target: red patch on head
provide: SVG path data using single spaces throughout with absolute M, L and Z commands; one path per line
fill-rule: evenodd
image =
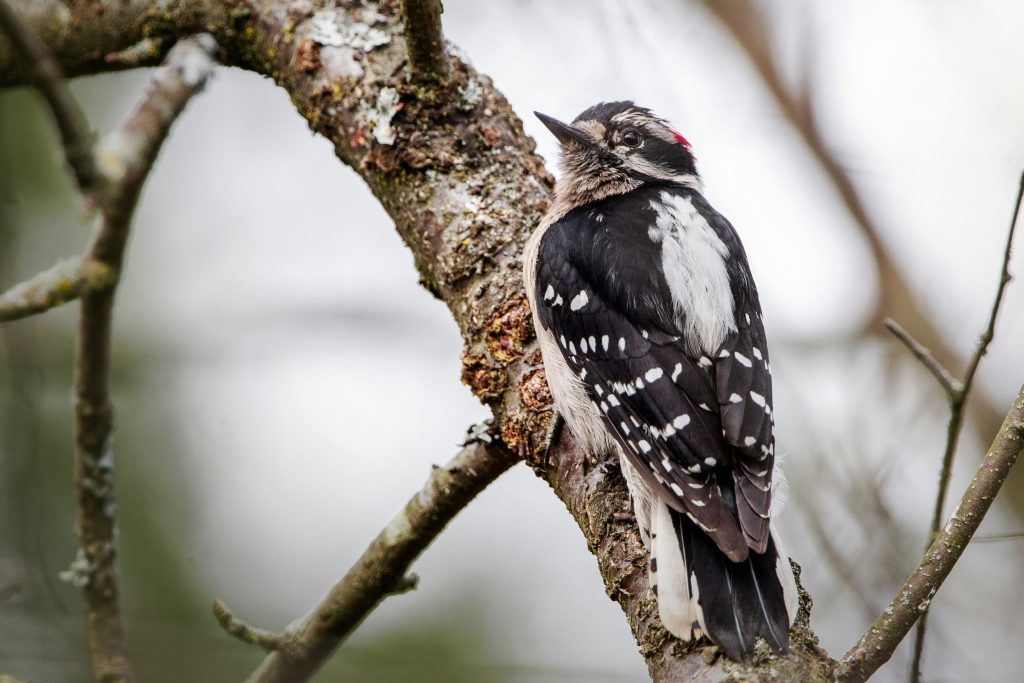
M 670 129 L 670 131 L 677 141 L 689 150 L 691 146 L 687 139 L 679 133 L 674 130 Z

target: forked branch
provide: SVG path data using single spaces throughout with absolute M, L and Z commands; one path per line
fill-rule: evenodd
M 1022 387 L 1010 409 L 995 440 L 981 463 L 955 511 L 931 544 L 922 561 L 884 611 L 841 661 L 837 679 L 845 682 L 865 681 L 892 656 L 893 652 L 928 607 L 932 599 L 967 547 L 1013 466 L 1024 449 L 1024 387 Z

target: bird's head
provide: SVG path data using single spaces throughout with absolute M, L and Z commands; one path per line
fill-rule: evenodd
M 561 166 L 563 174 L 556 189 L 559 198 L 575 205 L 630 191 L 646 183 L 659 182 L 674 182 L 700 189 L 700 182 L 688 141 L 664 120 L 630 101 L 597 104 L 585 110 L 569 124 L 535 111 L 537 116 L 561 143 Z

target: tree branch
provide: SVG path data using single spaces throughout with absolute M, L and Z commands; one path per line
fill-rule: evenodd
M 518 457 L 499 443 L 488 445 L 476 442 L 467 446 L 444 467 L 435 467 L 426 484 L 384 528 L 344 577 L 311 613 L 281 636 L 265 638 L 266 632 L 249 627 L 228 632 L 273 651 L 247 680 L 252 683 L 288 682 L 306 680 L 387 595 L 409 591 L 415 586 L 416 580 L 407 575 L 409 567 L 460 511 L 487 486 L 518 461 Z
M 837 674 L 840 681 L 864 681 L 889 659 L 895 649 L 928 607 L 935 594 L 963 553 L 987 512 L 1012 467 L 1024 449 L 1024 387 L 1022 387 L 1010 409 L 996 438 L 979 467 L 954 513 L 930 546 L 921 562 L 889 605 L 853 648 L 844 656 Z
M 441 16 L 443 9 L 441 0 L 401 0 L 402 17 L 408 53 L 411 80 L 425 82 L 438 82 L 446 76 L 448 71 L 442 32 Z
M 126 652 L 118 596 L 112 438 L 113 414 L 109 393 L 109 369 L 112 314 L 114 297 L 132 215 L 142 184 L 169 128 L 192 95 L 200 90 L 212 69 L 213 38 L 207 35 L 181 41 L 169 54 L 167 64 L 154 74 L 149 90 L 118 130 L 105 140 L 99 160 L 110 185 L 101 205 L 97 229 L 82 265 L 82 271 L 104 273 L 105 287 L 87 288 L 81 292 L 80 319 L 75 368 L 75 485 L 77 490 L 79 553 L 67 576 L 84 591 L 90 649 L 94 679 L 102 681 L 130 681 L 134 679 Z
M 0 294 L 0 322 L 15 320 L 37 314 L 62 305 L 77 298 L 85 283 L 81 273 L 81 258 L 68 258 L 60 261 L 49 269 L 40 273 L 25 281 L 14 285 Z
M 911 353 L 935 378 L 943 389 L 950 401 L 954 400 L 958 393 L 962 391 L 962 385 L 934 356 L 929 350 L 919 342 L 906 330 L 894 320 L 886 317 L 883 322 L 885 328 L 904 344 Z
M 245 643 L 255 645 L 268 652 L 275 651 L 281 647 L 283 637 L 279 634 L 249 625 L 239 619 L 231 612 L 222 600 L 214 600 L 212 608 L 213 614 L 220 625 L 227 633 Z
M 964 420 L 964 408 L 969 396 L 979 364 L 994 337 L 995 325 L 1007 285 L 1010 280 L 1009 265 L 1016 225 L 1018 221 L 1024 196 L 1024 174 L 1022 174 L 1012 214 L 996 293 L 986 328 L 981 334 L 975 351 L 969 361 L 964 380 L 953 385 L 955 389 L 949 394 L 950 414 L 947 431 L 947 441 L 940 471 L 939 484 L 927 543 L 933 542 L 939 530 L 952 473 L 954 460 Z M 925 609 L 915 635 L 911 662 L 910 681 L 916 683 L 921 680 L 921 666 L 928 614 Z
M 5 0 L 0 0 L 0 28 L 9 38 L 12 46 L 32 76 L 33 83 L 45 100 L 53 116 L 59 132 L 67 163 L 80 190 L 87 195 L 95 193 L 100 187 L 102 179 L 95 166 L 92 148 L 93 137 L 80 107 L 68 88 L 60 67 L 33 32 L 22 23 Z

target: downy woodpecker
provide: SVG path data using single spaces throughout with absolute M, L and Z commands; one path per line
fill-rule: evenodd
M 528 243 L 524 258 L 524 277 L 555 406 L 583 449 L 597 454 L 616 450 L 631 496 L 640 534 L 650 554 L 649 579 L 665 629 L 684 641 L 707 634 L 730 658 L 749 659 L 759 636 L 776 652 L 785 652 L 798 598 L 791 566 L 771 522 L 774 451 L 771 372 L 758 295 L 741 242 L 733 226 L 706 201 L 689 143 L 664 120 L 631 102 L 611 102 L 589 107 L 569 125 L 537 112 L 539 118 L 561 143 L 561 169 L 553 204 Z

